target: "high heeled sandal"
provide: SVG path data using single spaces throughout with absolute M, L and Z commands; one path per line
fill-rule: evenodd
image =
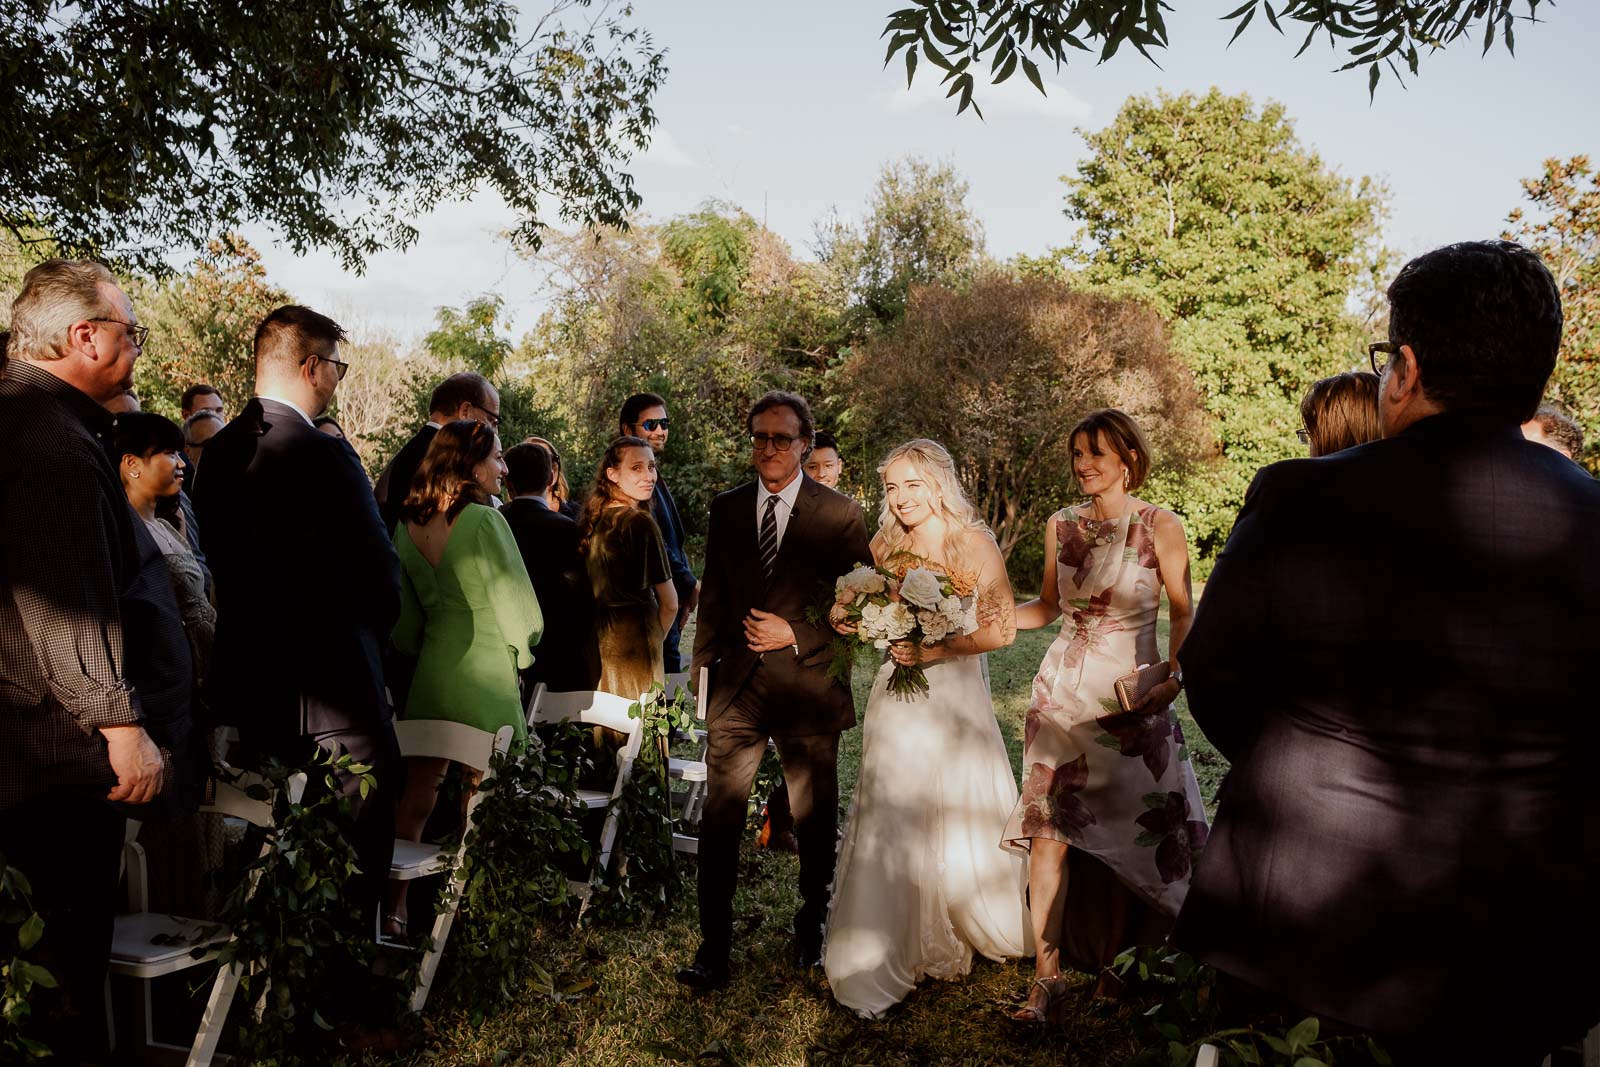
M 397 942 L 404 942 L 407 937 L 407 920 L 393 914 L 388 914 L 383 916 L 381 933 L 382 939 Z
M 1035 985 L 1044 991 L 1045 1001 L 1043 1007 L 1026 1003 L 1009 1017 L 1015 1022 L 1024 1024 L 1037 1025 L 1059 1022 L 1066 1002 L 1065 994 L 1068 988 L 1066 980 L 1062 975 L 1036 977 L 1029 989 L 1030 996 Z

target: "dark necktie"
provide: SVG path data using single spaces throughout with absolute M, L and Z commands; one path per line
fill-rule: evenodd
M 758 546 L 763 568 L 767 577 L 770 581 L 775 572 L 778 544 L 776 509 L 780 499 L 776 494 L 768 497 L 759 533 Z

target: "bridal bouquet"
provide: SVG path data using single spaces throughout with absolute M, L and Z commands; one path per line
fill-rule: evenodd
M 897 569 L 862 564 L 835 582 L 834 604 L 847 620 L 856 624 L 856 640 L 886 651 L 892 642 L 908 642 L 928 648 L 949 637 L 970 634 L 977 629 L 974 580 L 962 575 L 945 575 L 921 565 L 921 561 L 906 560 L 907 566 Z M 921 665 L 897 665 L 888 680 L 888 690 L 899 698 L 909 700 L 928 691 L 929 685 Z

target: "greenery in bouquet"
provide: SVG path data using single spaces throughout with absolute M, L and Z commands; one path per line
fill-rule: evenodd
M 832 618 L 854 625 L 854 640 L 883 652 L 902 644 L 915 650 L 931 648 L 947 638 L 969 634 L 977 630 L 975 580 L 972 576 L 942 573 L 929 566 L 927 561 L 909 554 L 899 554 L 882 567 L 863 563 L 836 581 Z M 929 686 L 921 663 L 897 664 L 888 681 L 889 692 L 906 701 L 927 693 Z

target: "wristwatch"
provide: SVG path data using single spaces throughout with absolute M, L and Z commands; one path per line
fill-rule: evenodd
M 1183 673 L 1181 667 L 1174 667 L 1169 674 L 1169 680 L 1176 681 L 1179 687 L 1179 691 L 1182 692 L 1184 688 L 1184 684 Z

